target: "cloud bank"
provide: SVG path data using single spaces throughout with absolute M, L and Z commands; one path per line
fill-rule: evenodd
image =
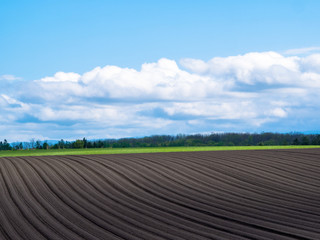
M 282 55 L 275 52 L 255 52 L 237 56 L 215 57 L 208 61 L 197 59 L 183 59 L 178 63 L 173 60 L 162 58 L 156 62 L 143 64 L 139 70 L 114 66 L 97 67 L 83 74 L 61 72 L 32 81 L 22 81 L 11 75 L 0 76 L 0 92 L 0 132 L 11 141 L 20 140 L 27 140 L 33 137 L 43 139 L 74 139 L 79 137 L 98 138 L 141 136 L 156 134 L 169 134 L 226 131 L 247 132 L 274 131 L 288 132 L 293 131 L 319 131 L 318 119 L 320 119 L 320 54 L 313 54 L 303 57 Z

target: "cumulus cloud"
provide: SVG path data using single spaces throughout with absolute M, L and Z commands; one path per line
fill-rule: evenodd
M 318 102 L 320 86 L 320 54 L 314 54 L 303 57 L 282 55 L 275 52 L 255 52 L 237 56 L 223 57 L 215 57 L 208 61 L 197 59 L 182 59 L 179 64 L 173 60 L 163 58 L 153 63 L 144 63 L 139 70 L 114 66 L 97 67 L 83 74 L 58 72 L 52 76 L 46 76 L 41 79 L 22 83 L 20 87 L 10 93 L 0 90 L 0 120 L 2 124 L 10 122 L 9 131 L 12 140 L 14 129 L 21 132 L 21 128 L 25 129 L 24 136 L 41 136 L 51 138 L 74 138 L 84 136 L 95 138 L 138 136 L 153 134 L 167 134 L 221 131 L 296 131 L 310 130 L 307 122 L 320 118 L 320 106 Z M 308 111 L 308 119 L 298 114 Z
M 181 61 L 182 66 L 189 70 L 199 74 L 212 76 L 213 78 L 217 78 L 223 81 L 231 81 L 235 84 L 240 83 L 251 84 L 255 84 L 259 82 L 270 84 L 283 83 L 292 84 L 296 74 L 299 73 L 299 57 L 285 57 L 275 52 L 266 52 L 258 53 L 254 52 L 243 55 L 227 57 L 223 58 L 219 57 L 214 58 L 205 63 L 196 59 L 187 59 Z
M 304 72 L 309 73 L 320 73 L 320 54 L 313 54 L 301 59 L 301 66 Z
M 149 63 L 143 64 L 140 71 L 134 69 L 122 68 L 115 66 L 98 67 L 90 71 L 85 73 L 81 76 L 74 73 L 58 73 L 53 77 L 46 77 L 33 84 L 33 87 L 37 88 L 39 87 L 44 90 L 40 96 L 44 98 L 51 98 L 52 95 L 45 94 L 48 92 L 53 91 L 59 92 L 59 96 L 64 97 L 79 97 L 113 99 L 122 99 L 126 98 L 143 100 L 150 99 L 166 100 L 204 97 L 221 91 L 221 84 L 218 85 L 214 80 L 208 77 L 201 76 L 184 71 L 179 68 L 175 61 L 167 59 L 161 59 L 156 63 Z
M 71 73 L 58 72 L 52 77 L 46 77 L 41 79 L 42 82 L 78 82 L 78 81 L 80 78 L 82 76 L 76 73 L 71 72 Z

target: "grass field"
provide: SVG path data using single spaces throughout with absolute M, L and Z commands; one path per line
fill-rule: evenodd
M 254 150 L 277 149 L 293 149 L 316 148 L 320 148 L 320 145 L 309 145 L 303 146 L 290 145 L 286 146 L 212 146 L 190 147 L 166 147 L 144 148 L 113 148 L 75 149 L 61 149 L 39 150 L 24 150 L 4 151 L 0 151 L 0 157 L 31 156 L 43 156 L 50 155 L 48 156 L 61 155 L 80 155 L 103 154 L 118 154 L 141 153 L 145 153 L 168 152 L 183 152 L 206 151 L 217 151 L 240 150 Z

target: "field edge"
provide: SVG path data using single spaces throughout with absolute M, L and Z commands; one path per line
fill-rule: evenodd
M 7 157 L 30 156 L 45 156 L 68 155 L 88 155 L 111 154 L 123 154 L 146 153 L 150 153 L 173 152 L 186 152 L 209 151 L 221 151 L 244 150 L 265 150 L 288 149 L 301 149 L 316 148 L 320 148 L 320 145 L 306 145 L 302 146 L 292 145 L 288 145 L 284 146 L 204 146 L 182 147 L 157 147 L 135 148 L 110 148 L 76 149 L 61 149 L 39 150 L 18 150 L 4 151 L 0 151 L 0 157 Z

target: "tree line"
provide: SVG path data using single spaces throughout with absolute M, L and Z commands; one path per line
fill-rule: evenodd
M 106 139 L 102 140 L 88 140 L 85 138 L 72 141 L 66 141 L 62 139 L 54 144 L 50 144 L 46 141 L 43 141 L 32 139 L 28 142 L 13 143 L 9 144 L 6 140 L 0 142 L 0 150 L 40 149 L 61 149 L 94 148 L 126 148 L 149 147 L 163 147 L 186 146 L 255 146 L 290 145 L 320 145 L 320 134 L 312 134 L 290 133 L 285 134 L 277 133 L 268 133 L 222 133 L 202 134 L 186 135 L 180 134 L 175 136 L 165 135 L 157 135 L 139 138 Z

